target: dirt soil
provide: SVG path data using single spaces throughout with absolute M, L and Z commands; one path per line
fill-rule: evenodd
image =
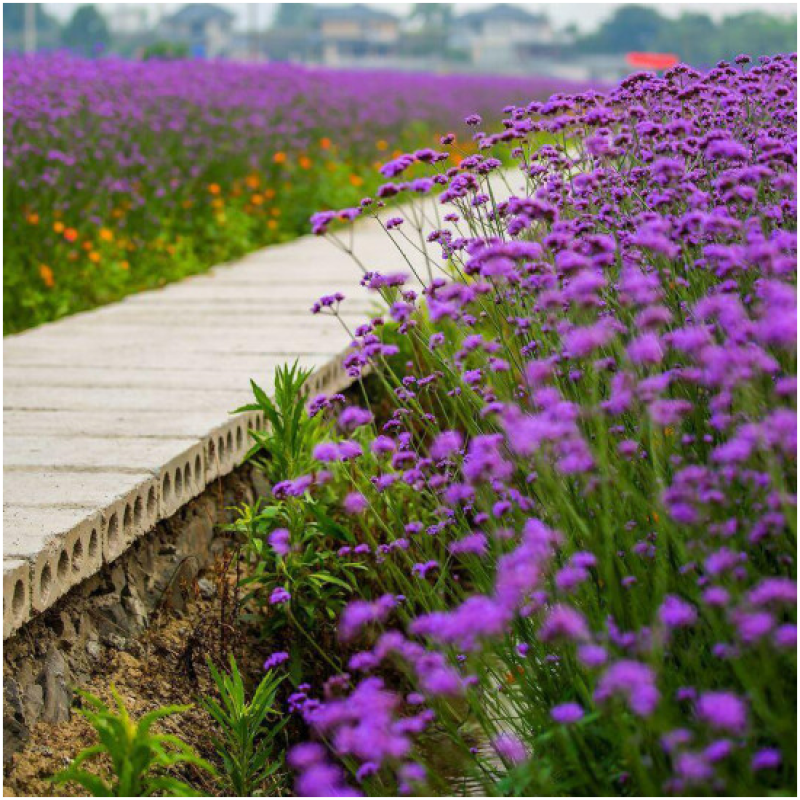
M 166 608 L 156 612 L 147 631 L 124 650 L 109 651 L 98 659 L 97 667 L 89 682 L 77 688 L 88 691 L 113 706 L 110 684 L 116 687 L 134 719 L 162 705 L 194 703 L 189 711 L 162 721 L 154 729 L 160 732 L 175 734 L 194 747 L 199 754 L 217 766 L 219 762 L 211 741 L 213 721 L 197 704 L 197 698 L 213 688 L 205 660 L 208 655 L 219 665 L 225 663 L 230 652 L 235 655 L 241 672 L 254 683 L 262 676 L 265 653 L 258 653 L 257 636 L 232 622 L 235 602 L 236 570 L 230 552 L 220 556 L 212 570 L 206 570 L 194 584 L 194 599 L 180 617 Z M 73 713 L 69 721 L 58 723 L 39 722 L 33 729 L 24 749 L 15 755 L 4 782 L 4 796 L 82 796 L 85 790 L 74 784 L 55 786 L 48 778 L 65 767 L 80 750 L 96 742 L 94 731 L 80 713 Z M 223 788 L 205 772 L 192 766 L 176 771 L 175 775 L 206 795 L 218 795 Z M 279 774 L 269 792 L 271 796 L 282 794 L 283 778 Z M 199 592 L 198 583 L 205 588 L 205 597 Z

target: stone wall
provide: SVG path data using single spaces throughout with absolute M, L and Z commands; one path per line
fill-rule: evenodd
M 4 642 L 3 766 L 26 742 L 30 731 L 38 721 L 59 722 L 69 718 L 74 688 L 80 686 L 101 660 L 105 649 L 123 649 L 145 629 L 153 612 L 160 608 L 181 615 L 194 591 L 214 591 L 210 581 L 196 578 L 232 540 L 222 529 L 236 518 L 235 505 L 253 502 L 257 489 L 264 490 L 263 480 L 256 468 L 246 465 L 209 485 L 206 490 L 133 544 L 124 554 L 78 585 Z

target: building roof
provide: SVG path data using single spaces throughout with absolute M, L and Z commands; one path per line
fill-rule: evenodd
M 456 22 L 468 26 L 477 26 L 487 22 L 506 22 L 516 24 L 526 24 L 547 22 L 547 15 L 539 13 L 532 13 L 515 4 L 502 3 L 493 5 L 483 10 L 467 13 L 456 17 Z
M 338 5 L 317 5 L 316 12 L 320 21 L 340 20 L 373 21 L 390 21 L 397 22 L 398 20 L 396 16 L 387 12 L 376 9 L 366 5 L 358 4 Z
M 234 15 L 223 7 L 214 4 L 200 3 L 188 4 L 184 6 L 168 18 L 167 21 L 182 24 L 192 24 L 208 22 L 213 20 L 228 21 L 233 21 Z

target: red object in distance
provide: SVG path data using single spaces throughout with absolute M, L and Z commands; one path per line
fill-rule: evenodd
M 676 54 L 662 53 L 631 52 L 626 54 L 626 62 L 632 67 L 644 69 L 659 70 L 665 70 L 674 66 L 679 63 L 679 58 Z

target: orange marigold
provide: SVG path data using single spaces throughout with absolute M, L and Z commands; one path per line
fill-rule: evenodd
M 298 162 L 301 168 L 307 170 L 311 168 L 312 164 L 311 159 L 306 156 L 301 156 Z
M 65 227 L 63 223 L 59 221 L 58 221 L 53 224 L 53 229 L 55 233 L 61 233 L 64 231 Z
M 110 242 L 113 241 L 114 236 L 112 231 L 107 228 L 102 228 L 99 232 L 99 236 L 102 241 Z
M 52 269 L 48 266 L 42 263 L 39 267 L 39 272 L 42 279 L 46 287 L 51 288 L 55 285 L 54 275 Z
M 277 164 L 282 164 L 286 162 L 287 158 L 286 153 L 280 151 L 273 154 L 273 162 Z
M 210 183 L 207 188 L 209 193 L 213 195 L 220 195 L 221 189 L 219 185 L 215 183 Z
M 36 212 L 28 214 L 27 219 L 28 223 L 34 225 L 38 224 L 39 220 L 39 216 Z
M 332 141 L 327 137 L 322 137 L 320 140 L 320 146 L 322 150 L 327 150 L 331 147 Z
M 389 145 L 387 141 L 382 139 L 378 139 L 376 143 L 376 148 L 380 151 L 384 151 L 388 149 Z
M 101 257 L 99 253 L 96 251 L 92 251 L 94 252 L 89 253 L 89 260 L 94 263 L 98 263 L 99 262 Z
M 63 234 L 65 239 L 70 242 L 75 242 L 78 237 L 78 233 L 76 229 L 72 228 L 66 228 Z
M 360 187 L 364 183 L 363 179 L 359 176 L 355 174 L 351 174 L 349 177 L 349 181 L 352 186 L 356 187 Z

